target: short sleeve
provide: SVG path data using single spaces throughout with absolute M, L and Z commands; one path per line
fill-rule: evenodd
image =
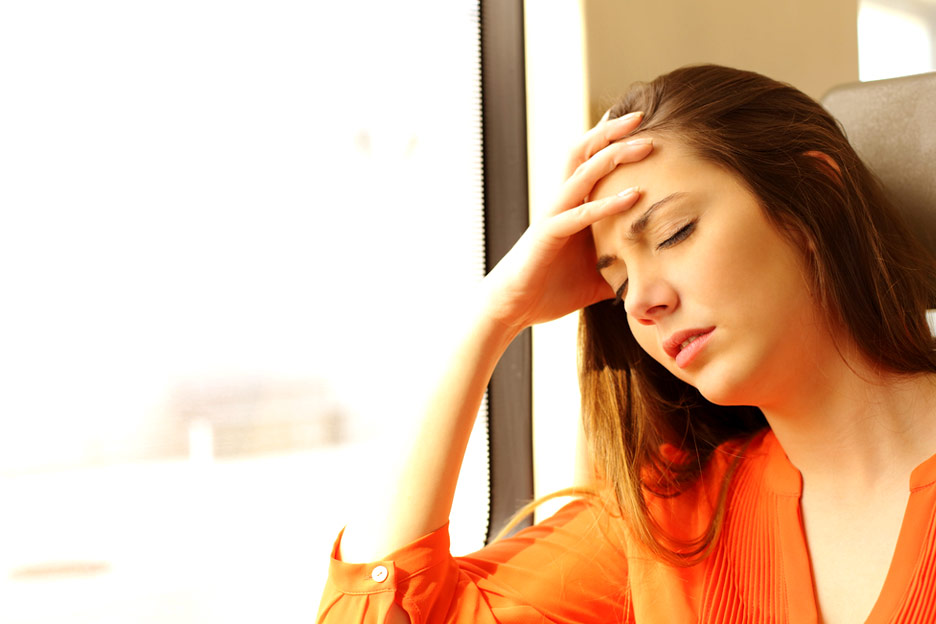
M 542 622 L 576 623 L 629 621 L 632 617 L 629 598 L 626 554 L 616 531 L 611 530 L 613 520 L 595 504 L 580 499 L 569 504 L 547 520 L 465 557 L 451 557 L 447 525 L 390 554 L 386 559 L 365 564 L 344 563 L 336 558 L 338 542 L 333 552 L 329 574 L 317 622 L 321 624 L 382 623 L 394 602 L 407 612 L 413 624 L 436 623 L 497 623 L 504 624 Z

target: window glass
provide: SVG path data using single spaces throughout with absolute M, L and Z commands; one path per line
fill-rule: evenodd
M 936 49 L 932 43 L 936 32 L 936 6 L 928 0 L 862 0 L 859 5 L 858 28 L 859 58 L 859 76 L 862 81 L 875 80 L 934 71 L 936 67 Z
M 478 12 L 475 1 L 338 2 L 178 0 L 143 2 L 38 0 L 3 5 L 0 16 L 0 286 L 5 294 L 0 325 L 0 495 L 0 620 L 7 622 L 306 622 L 314 620 L 331 544 L 369 477 L 382 468 L 381 432 L 417 410 L 430 367 L 420 346 L 447 332 L 445 310 L 484 273 Z M 468 552 L 483 544 L 487 514 L 486 421 L 482 413 L 471 444 L 453 521 L 455 551 Z

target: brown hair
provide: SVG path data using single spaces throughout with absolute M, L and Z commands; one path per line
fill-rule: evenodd
M 701 157 L 737 175 L 758 199 L 770 221 L 804 254 L 813 296 L 828 315 L 829 322 L 846 329 L 867 360 L 887 373 L 906 374 L 936 371 L 936 353 L 924 314 L 936 291 L 936 264 L 911 235 L 885 197 L 878 181 L 856 155 L 836 121 L 818 103 L 794 88 L 755 73 L 715 65 L 684 67 L 646 83 L 635 83 L 609 113 L 612 119 L 632 111 L 644 111 L 644 120 L 634 134 L 668 135 Z M 748 437 L 767 426 L 760 409 L 749 406 L 719 406 L 708 401 L 693 387 L 681 381 L 642 351 L 625 325 L 622 307 L 605 300 L 582 311 L 579 330 L 579 371 L 585 429 L 594 463 L 638 538 L 660 559 L 678 565 L 692 565 L 707 556 L 720 531 L 732 468 L 722 482 L 715 514 L 706 532 L 688 541 L 666 534 L 649 509 L 648 496 L 675 497 L 695 483 L 719 445 L 728 440 Z M 663 451 L 667 444 L 679 448 L 679 462 Z

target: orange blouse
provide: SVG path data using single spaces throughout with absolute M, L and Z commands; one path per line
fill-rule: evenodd
M 818 620 L 808 553 L 800 511 L 801 477 L 768 429 L 749 444 L 730 485 L 723 531 L 711 555 L 694 567 L 676 568 L 656 560 L 630 535 L 623 521 L 602 511 L 598 503 L 582 500 L 572 502 L 546 521 L 465 557 L 450 556 L 447 525 L 392 553 L 386 560 L 363 564 L 344 563 L 334 557 L 317 620 L 319 624 L 382 623 L 393 601 L 408 613 L 413 624 L 461 623 L 712 622 L 810 623 Z M 910 479 L 911 493 L 893 558 L 881 593 L 867 623 L 936 622 L 936 459 L 935 455 L 914 470 Z M 734 442 L 721 446 L 697 486 L 682 495 L 658 503 L 674 524 L 689 537 L 708 522 L 722 476 L 742 446 Z

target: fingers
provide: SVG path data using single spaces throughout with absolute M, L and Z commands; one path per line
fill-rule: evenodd
M 609 174 L 620 165 L 639 161 L 645 158 L 653 149 L 652 139 L 648 137 L 642 137 L 625 142 L 614 143 L 604 148 L 587 161 L 581 164 L 561 188 L 556 202 L 548 214 L 554 215 L 580 204 L 588 195 L 599 180 Z
M 638 201 L 641 191 L 639 187 L 632 187 L 614 196 L 586 203 L 565 211 L 549 219 L 547 226 L 550 234 L 557 238 L 567 238 L 581 231 L 604 218 L 627 211 Z
M 610 121 L 607 120 L 609 110 L 596 125 L 585 134 L 579 144 L 573 149 L 566 167 L 566 177 L 570 176 L 581 164 L 609 145 L 625 136 L 637 128 L 642 120 L 643 112 L 633 112 Z

